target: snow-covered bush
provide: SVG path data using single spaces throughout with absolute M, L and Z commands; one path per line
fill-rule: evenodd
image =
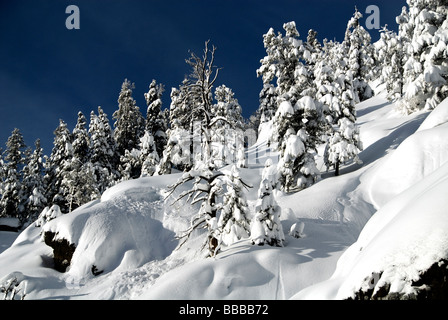
M 304 226 L 305 226 L 304 222 L 300 221 L 293 224 L 290 228 L 289 235 L 294 237 L 296 238 L 300 238 L 304 237 L 304 232 L 303 234 Z
M 58 205 L 53 205 L 50 207 L 45 207 L 41 213 L 40 214 L 38 218 L 35 222 L 35 226 L 38 227 L 42 227 L 48 222 L 62 215 L 61 211 Z
M 258 192 L 258 198 L 255 209 L 255 215 L 251 222 L 251 234 L 250 236 L 252 244 L 261 245 L 267 244 L 273 246 L 282 246 L 285 239 L 281 222 L 279 218 L 282 210 L 275 200 L 273 192 L 277 183 L 277 173 L 271 159 L 267 159 L 262 174 L 260 186 Z

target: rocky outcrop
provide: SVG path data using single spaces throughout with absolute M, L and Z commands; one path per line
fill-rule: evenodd
M 416 281 L 411 281 L 411 288 L 415 290 L 411 293 L 391 292 L 389 282 L 379 288 L 375 288 L 372 284 L 371 288 L 365 291 L 361 290 L 357 291 L 355 294 L 354 300 L 426 300 L 448 300 L 448 260 L 442 259 L 420 274 L 420 278 Z M 372 276 L 366 280 L 373 282 L 375 278 L 378 280 L 378 274 Z M 380 273 L 379 278 L 381 278 L 382 273 Z
M 73 254 L 76 248 L 76 246 L 65 239 L 56 239 L 56 233 L 47 230 L 44 234 L 44 240 L 45 244 L 53 248 L 53 252 L 54 268 L 61 272 L 65 272 L 68 266 L 70 265 Z

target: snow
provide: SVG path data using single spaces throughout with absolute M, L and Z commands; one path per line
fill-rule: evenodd
M 448 122 L 448 98 L 447 98 L 438 105 L 428 116 L 418 129 L 417 131 L 425 130 L 428 129 L 433 128 L 440 125 L 445 123 Z
M 199 208 L 180 202 L 172 204 L 176 196 L 193 185 L 182 186 L 171 196 L 165 199 L 167 186 L 176 182 L 183 173 L 142 178 L 123 182 L 105 191 L 101 198 L 51 220 L 44 219 L 40 227 L 32 223 L 20 233 L 0 232 L 0 285 L 16 279 L 20 283 L 17 298 L 26 293 L 26 299 L 314 299 L 342 299 L 352 296 L 357 289 L 368 286 L 365 279 L 376 273 L 383 272 L 376 285 L 390 281 L 394 290 L 401 292 L 411 292 L 410 280 L 416 278 L 419 272 L 448 253 L 448 220 L 444 210 L 448 204 L 445 194 L 448 187 L 448 144 L 442 139 L 448 135 L 447 112 L 448 102 L 444 101 L 431 113 L 422 111 L 408 115 L 399 113 L 395 104 L 389 102 L 380 94 L 356 106 L 363 150 L 358 154 L 363 163 L 347 162 L 341 166 L 341 175 L 335 178 L 332 171 L 322 174 L 321 180 L 309 188 L 293 194 L 273 193 L 281 211 L 280 220 L 285 234 L 284 247 L 254 246 L 247 238 L 225 248 L 214 258 L 204 258 L 202 230 L 196 230 L 180 249 L 176 237 L 188 228 L 190 220 Z M 262 171 L 267 158 L 275 165 L 278 161 L 277 153 L 266 142 L 273 123 L 264 123 L 257 143 L 246 151 L 248 168 L 241 168 L 239 176 L 253 187 L 246 194 L 250 219 L 254 217 Z M 62 274 L 52 268 L 52 249 L 41 240 L 44 230 L 51 231 L 75 244 L 76 249 L 67 272 Z M 319 147 L 317 165 L 323 170 L 323 147 Z M 287 114 L 293 107 L 286 101 L 280 110 Z M 96 276 L 91 273 L 92 264 L 103 273 Z

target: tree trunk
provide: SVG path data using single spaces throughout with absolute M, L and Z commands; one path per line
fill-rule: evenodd
M 340 163 L 338 159 L 335 164 L 335 176 L 339 176 L 339 167 Z

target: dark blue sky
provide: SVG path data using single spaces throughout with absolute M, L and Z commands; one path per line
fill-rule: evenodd
M 45 154 L 50 155 L 53 141 L 53 132 L 61 119 L 66 120 L 71 131 L 76 122 L 78 111 L 82 111 L 89 120 L 90 112 L 100 105 L 112 121 L 112 114 L 118 108 L 117 100 L 122 82 L 126 78 L 135 83 L 134 97 L 143 114 L 147 115 L 143 93 L 147 92 L 152 79 L 165 85 L 164 107 L 169 107 L 171 87 L 177 87 L 190 70 L 185 62 L 190 50 L 200 55 L 208 38 L 217 47 L 216 65 L 222 68 L 216 85 L 225 84 L 233 90 L 243 109 L 244 116 L 249 117 L 258 107 L 258 95 L 262 85 L 261 79 L 256 77 L 256 70 L 260 65 L 259 61 L 265 54 L 262 37 L 270 27 L 282 32 L 283 22 L 294 21 L 304 41 L 310 28 L 315 29 L 320 40 L 324 38 L 342 41 L 347 23 L 353 14 L 355 5 L 364 16 L 363 23 L 370 14 L 364 14 L 367 6 L 373 4 L 379 6 L 381 26 L 388 24 L 390 29 L 396 30 L 395 18 L 405 4 L 405 0 L 305 0 L 278 0 L 272 1 L 250 0 L 157 0 L 69 0 L 0 0 L 0 146 L 5 150 L 5 142 L 15 127 L 20 129 L 28 146 L 33 146 L 37 138 L 41 139 Z M 80 11 L 80 30 L 67 30 L 65 23 L 67 18 L 66 7 L 71 4 L 77 5 Z M 374 40 L 378 39 L 380 33 L 373 29 L 371 33 Z

